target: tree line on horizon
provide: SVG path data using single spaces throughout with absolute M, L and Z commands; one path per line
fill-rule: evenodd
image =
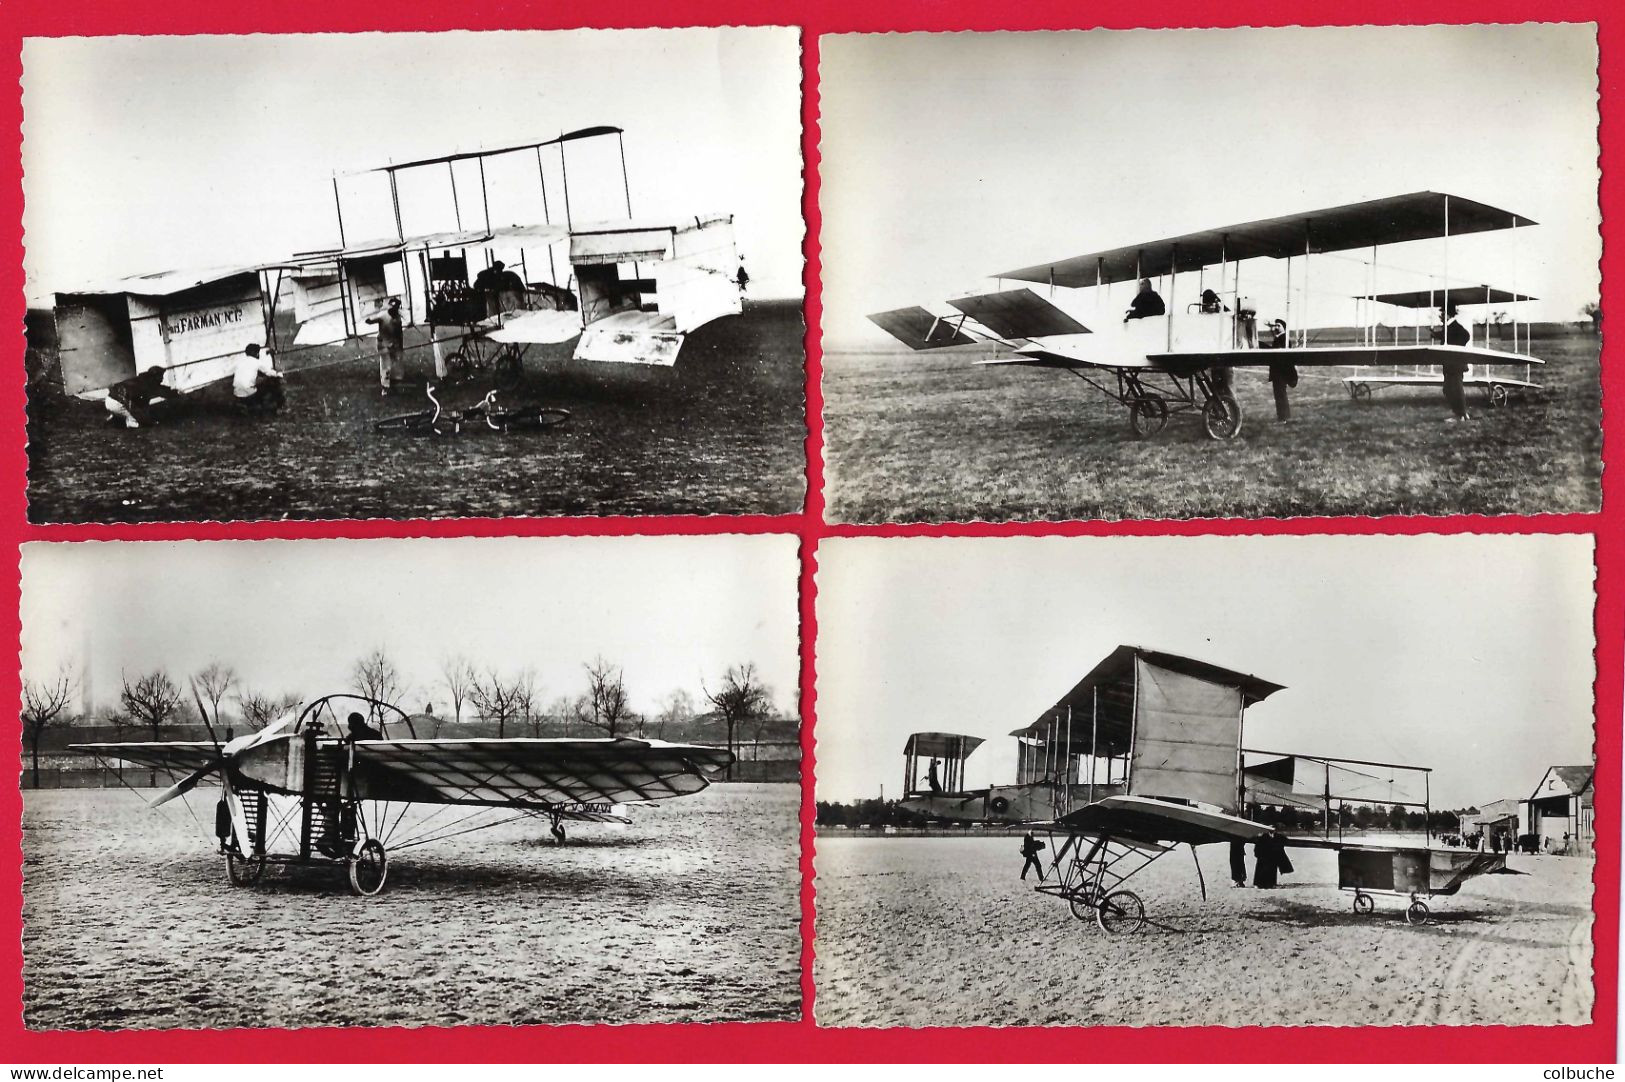
M 684 739 L 707 727 L 725 731 L 728 749 L 735 753 L 747 731 L 758 744 L 769 730 L 798 725 L 793 711 L 778 710 L 753 661 L 728 666 L 714 684 L 702 679 L 698 698 L 687 688 L 669 690 L 652 712 L 633 709 L 622 667 L 599 656 L 584 664 L 585 688 L 545 700 L 534 669 L 501 670 L 479 666 L 462 654 L 444 656 L 432 681 L 414 686 L 383 648 L 374 648 L 351 664 L 348 691 L 404 711 L 417 737 L 434 739 L 474 721 L 495 727 L 496 737 L 586 736 Z M 122 672 L 118 699 L 88 717 L 71 709 L 81 683 L 74 667 L 64 666 L 49 678 L 24 678 L 20 720 L 37 787 L 41 746 L 48 732 L 76 725 L 109 727 L 120 741 L 129 733 L 160 741 L 165 726 L 200 725 L 222 742 L 235 732 L 232 719 L 249 731 L 263 728 L 305 700 L 301 692 L 249 687 L 231 665 L 217 659 L 178 682 L 164 667 L 138 673 Z M 450 712 L 437 714 L 431 701 L 443 692 Z M 419 698 L 431 700 L 420 713 L 407 705 Z

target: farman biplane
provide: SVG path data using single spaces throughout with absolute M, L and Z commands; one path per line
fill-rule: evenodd
M 1120 646 L 1035 721 L 1011 733 L 1019 745 L 1016 783 L 969 791 L 963 785 L 965 759 L 984 741 L 977 737 L 937 732 L 914 733 L 905 744 L 904 809 L 945 822 L 1027 826 L 1048 833 L 1048 864 L 1037 890 L 1066 901 L 1074 915 L 1112 933 L 1137 931 L 1146 923 L 1144 903 L 1124 883 L 1177 847 L 1254 842 L 1269 837 L 1285 846 L 1336 850 L 1340 887 L 1352 893 L 1355 913 L 1372 913 L 1376 894 L 1394 894 L 1407 899 L 1406 920 L 1417 924 L 1429 918 L 1428 897 L 1454 894 L 1468 878 L 1505 868 L 1503 854 L 1432 848 L 1425 826 L 1418 844 L 1388 844 L 1346 835 L 1347 809 L 1376 803 L 1429 813 L 1428 768 L 1243 749 L 1242 732 L 1247 710 L 1283 688 L 1257 677 L 1194 659 L 1132 646 Z M 1285 836 L 1254 817 L 1261 805 L 1314 814 L 1319 830 Z
M 1450 237 L 1535 225 L 1529 218 L 1465 198 L 1434 192 L 1414 193 L 1233 225 L 1099 251 L 997 273 L 997 290 L 953 299 L 935 310 L 914 306 L 869 315 L 870 321 L 915 351 L 990 342 L 1008 351 L 981 364 L 1055 369 L 1069 373 L 1127 409 L 1131 431 L 1140 439 L 1160 433 L 1173 413 L 1195 412 L 1212 439 L 1231 439 L 1240 433 L 1244 415 L 1230 388 L 1230 370 L 1239 367 L 1355 367 L 1350 393 L 1367 398 L 1372 387 L 1392 383 L 1442 383 L 1446 366 L 1471 367 L 1463 382 L 1483 387 L 1493 402 L 1503 401 L 1510 389 L 1534 387 L 1528 375 L 1541 360 L 1530 355 L 1514 318 L 1511 349 L 1489 349 L 1487 339 L 1459 345 L 1433 341 L 1433 327 L 1385 340 L 1377 320 L 1380 303 L 1445 310 L 1450 304 L 1510 303 L 1533 298 L 1489 286 L 1452 287 L 1448 251 Z M 1369 291 L 1361 295 L 1355 342 L 1317 345 L 1307 322 L 1311 256 L 1353 251 L 1369 253 Z M 1443 242 L 1443 269 L 1430 288 L 1399 294 L 1378 290 L 1380 247 L 1434 239 Z M 1284 266 L 1286 305 L 1276 319 L 1264 320 L 1243 284 L 1244 264 L 1249 284 L 1264 278 L 1273 290 L 1282 275 L 1263 268 Z M 1130 309 L 1112 301 L 1113 285 L 1144 283 Z M 1296 321 L 1291 310 L 1295 291 L 1301 298 Z M 1293 284 L 1294 257 L 1300 263 L 1296 291 Z

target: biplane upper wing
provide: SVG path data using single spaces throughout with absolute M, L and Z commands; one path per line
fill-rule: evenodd
M 1463 197 L 1424 191 L 1198 231 L 1178 236 L 1081 255 L 1000 273 L 996 278 L 1075 288 L 1109 284 L 1177 272 L 1193 271 L 1225 261 L 1261 257 L 1282 258 L 1432 239 L 1535 224 L 1531 219 Z
M 698 792 L 709 784 L 709 776 L 732 762 L 732 754 L 722 748 L 639 739 L 517 739 L 385 740 L 356 742 L 353 775 L 359 794 L 368 799 L 445 804 L 522 807 L 548 807 L 561 804 L 618 803 L 657 800 Z
M 1438 365 L 1453 361 L 1476 365 L 1518 366 L 1545 363 L 1529 355 L 1479 347 L 1422 344 L 1418 345 L 1340 346 L 1321 346 L 1260 350 L 1256 349 L 1160 352 L 1149 354 L 1147 359 L 1154 365 L 1176 373 L 1218 366 L 1232 367 L 1265 366 L 1284 363 L 1304 367 L 1407 365 Z
M 1057 822 L 1059 826 L 1082 833 L 1107 836 L 1133 842 L 1201 845 L 1222 842 L 1252 840 L 1272 832 L 1270 827 L 1231 815 L 1153 798 L 1124 795 L 1114 795 L 1101 798 L 1060 818 Z

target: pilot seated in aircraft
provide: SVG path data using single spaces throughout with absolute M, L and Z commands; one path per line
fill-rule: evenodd
M 1211 289 L 1203 289 L 1200 298 L 1200 312 L 1209 314 L 1225 312 L 1229 310 L 1228 306 L 1224 305 L 1217 292 Z
M 126 428 L 136 429 L 154 421 L 151 406 L 156 400 L 173 400 L 179 397 L 178 393 L 163 384 L 166 369 L 160 366 L 152 366 L 134 377 L 118 382 L 107 390 L 104 405 L 109 414 L 109 421 L 122 420 Z
M 1153 289 L 1150 279 L 1141 279 L 1138 291 L 1125 315 L 1124 322 L 1149 317 L 1166 315 L 1166 309 L 1163 299 Z
M 930 762 L 927 774 L 927 780 L 930 791 L 934 794 L 942 793 L 942 789 L 938 769 L 938 760 L 934 758 Z
M 363 715 L 358 712 L 353 712 L 348 715 L 347 722 L 347 739 L 353 742 L 363 740 L 380 740 L 384 737 L 379 730 L 367 724 Z

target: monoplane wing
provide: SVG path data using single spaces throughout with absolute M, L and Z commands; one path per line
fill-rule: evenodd
M 1056 824 L 1070 830 L 1132 842 L 1200 845 L 1221 842 L 1252 840 L 1270 833 L 1272 828 L 1236 816 L 1152 798 L 1123 795 L 1114 795 L 1099 799 L 1060 818 Z
M 74 744 L 69 747 L 71 751 L 88 753 L 103 758 L 120 760 L 149 768 L 179 773 L 199 770 L 217 760 L 222 749 L 211 743 L 202 741 L 179 741 L 175 742 L 133 742 Z
M 723 748 L 638 739 L 519 739 L 387 740 L 356 742 L 354 776 L 359 796 L 369 799 L 445 804 L 546 808 L 562 804 L 606 804 L 658 800 L 697 792 L 709 785 L 709 776 L 732 762 L 732 754 Z

